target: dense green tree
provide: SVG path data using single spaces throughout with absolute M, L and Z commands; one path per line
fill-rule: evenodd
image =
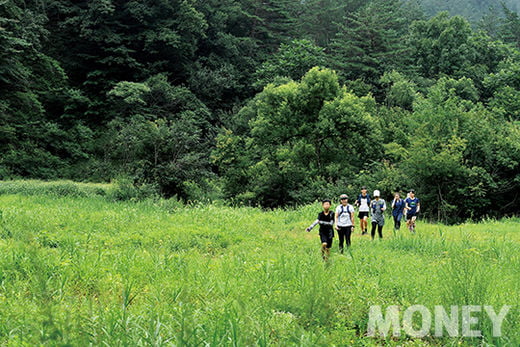
M 517 171 L 520 155 L 518 141 L 509 141 L 519 130 L 517 125 L 507 124 L 491 114 L 481 105 L 474 102 L 474 92 L 469 80 L 459 80 L 443 79 L 430 89 L 427 97 L 419 99 L 415 104 L 413 117 L 410 124 L 414 129 L 411 134 L 410 142 L 401 166 L 408 178 L 407 183 L 421 191 L 424 205 L 428 205 L 431 216 L 443 221 L 456 221 L 466 218 L 480 217 L 487 214 L 512 212 L 512 207 L 504 196 L 517 196 L 519 188 Z
M 340 30 L 342 19 L 350 13 L 355 11 L 361 7 L 365 2 L 360 0 L 308 0 L 302 2 L 302 8 L 298 23 L 298 28 L 303 37 L 311 40 L 315 42 L 320 46 L 325 47 L 329 45 L 335 37 L 336 33 Z
M 254 85 L 256 80 L 253 74 L 260 64 L 284 42 L 288 42 L 295 31 L 292 22 L 294 18 L 292 14 L 298 2 L 294 0 L 274 1 L 267 1 L 250 0 L 246 1 L 230 0 L 212 0 L 208 1 L 199 1 L 197 6 L 204 15 L 208 25 L 205 36 L 200 39 L 197 49 L 197 58 L 194 63 L 188 66 L 189 77 L 187 82 L 190 89 L 194 91 L 201 100 L 213 110 L 227 112 L 235 106 L 253 95 L 255 91 Z
M 404 37 L 407 31 L 408 25 L 407 19 L 404 15 L 403 8 L 400 1 L 396 0 L 390 1 L 374 0 L 367 3 L 356 11 L 345 16 L 331 45 L 331 63 L 345 78 L 350 80 L 361 79 L 370 84 L 377 85 L 384 72 L 394 69 L 404 70 L 408 64 L 407 49 L 404 44 Z
M 326 63 L 326 57 L 323 48 L 317 46 L 307 40 L 295 40 L 288 44 L 282 44 L 278 52 L 272 56 L 260 66 L 256 73 L 257 80 L 256 84 L 261 87 L 273 81 L 277 77 L 287 77 L 295 80 L 299 79 L 310 69 L 315 66 L 324 66 Z
M 42 7 L 37 3 L 26 3 L 22 1 L 8 1 L 0 3 L 0 46 L 3 48 L 0 53 L 0 93 L 2 97 L 0 104 L 0 150 L 2 154 L 0 161 L 0 177 L 12 176 L 48 178 L 67 175 L 69 166 L 79 160 L 84 160 L 87 156 L 84 147 L 91 137 L 91 131 L 82 125 L 81 119 L 71 120 L 60 116 L 65 103 L 73 99 L 76 92 L 66 88 L 66 77 L 58 62 L 42 52 L 47 34 L 44 25 L 46 18 Z M 51 113 L 57 109 L 58 115 Z
M 503 11 L 505 16 L 503 24 L 501 28 L 500 37 L 504 42 L 511 43 L 520 48 L 520 17 L 518 12 L 512 10 L 503 4 Z
M 510 48 L 500 42 L 493 41 L 488 35 L 481 32 L 473 32 L 468 21 L 461 17 L 449 17 L 447 13 L 442 13 L 427 21 L 417 21 L 412 24 L 409 39 L 409 44 L 412 50 L 416 72 L 421 76 L 430 80 L 434 80 L 444 76 L 465 77 L 471 78 L 483 100 L 491 95 L 489 90 L 484 87 L 483 82 L 490 73 L 495 73 L 500 67 L 502 62 L 514 56 Z
M 496 8 L 503 4 L 514 11 L 520 11 L 520 4 L 515 0 L 504 0 L 500 1 L 494 0 L 421 0 L 421 5 L 428 15 L 433 16 L 440 12 L 446 11 L 453 16 L 458 15 L 463 16 L 473 23 L 475 23 L 487 15 L 490 8 Z
M 167 72 L 176 78 L 186 79 L 187 66 L 194 58 L 198 42 L 205 34 L 207 24 L 203 15 L 196 9 L 193 1 L 127 1 L 109 0 L 79 1 L 73 2 L 57 0 L 50 2 L 47 11 L 50 21 L 47 27 L 54 39 L 49 51 L 52 56 L 59 57 L 73 85 L 81 88 L 91 100 L 88 113 L 92 122 L 109 121 L 105 94 L 118 82 L 124 80 L 142 80 L 155 73 Z
M 414 22 L 411 26 L 411 33 L 409 40 L 415 62 L 419 73 L 425 77 L 430 78 L 436 78 L 442 75 L 455 75 L 460 71 L 468 67 L 474 61 L 475 51 L 470 43 L 471 27 L 469 23 L 462 17 L 451 17 L 445 12 L 427 21 L 420 21 Z
M 510 55 L 515 58 L 503 62 L 497 72 L 490 74 L 485 78 L 483 83 L 486 89 L 491 96 L 489 103 L 493 110 L 505 116 L 508 119 L 518 120 L 518 103 L 517 96 L 520 91 L 520 60 L 518 56 L 518 52 L 515 54 Z
M 520 120 L 520 91 L 516 89 L 509 86 L 503 86 L 495 92 L 494 96 L 491 100 L 489 104 L 491 109 L 497 114 L 503 115 L 506 120 L 512 121 L 516 121 Z
M 249 134 L 240 136 L 228 131 L 221 134 L 217 141 L 217 149 L 214 156 L 227 183 L 225 192 L 239 195 L 246 200 L 252 199 L 264 206 L 278 206 L 288 203 L 313 201 L 326 188 L 326 184 L 332 184 L 364 166 L 364 160 L 376 159 L 383 152 L 383 144 L 378 142 L 379 129 L 375 120 L 371 114 L 375 108 L 375 101 L 369 97 L 360 98 L 347 92 L 345 88 L 341 88 L 335 73 L 326 69 L 313 68 L 302 78 L 301 82 L 290 82 L 277 86 L 270 84 L 257 96 L 254 104 L 247 107 L 253 108 L 254 116 L 250 122 Z
M 409 110 L 411 109 L 417 93 L 417 87 L 414 82 L 407 79 L 401 74 L 395 70 L 390 72 L 386 72 L 381 79 L 381 83 L 387 88 L 385 102 L 390 107 L 397 106 Z
M 209 110 L 186 88 L 172 86 L 164 75 L 155 75 L 143 83 L 120 82 L 109 93 L 116 104 L 119 116 L 111 122 L 107 136 L 104 158 L 110 158 L 113 167 L 112 175 L 128 175 L 137 183 L 156 184 L 163 195 L 169 196 L 176 195 L 183 198 L 189 198 L 188 183 L 202 183 L 202 179 L 209 176 L 209 153 L 214 134 L 209 123 L 211 119 Z

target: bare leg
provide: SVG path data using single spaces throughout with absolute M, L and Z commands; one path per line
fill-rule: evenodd
M 364 225 L 364 230 L 366 234 L 368 231 L 368 217 L 364 217 L 363 219 Z
M 327 243 L 322 243 L 321 251 L 322 255 L 322 257 L 324 260 L 328 260 L 327 259 L 329 252 L 329 251 L 327 247 Z

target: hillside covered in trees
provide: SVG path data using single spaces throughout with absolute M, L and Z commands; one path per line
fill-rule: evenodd
M 437 14 L 438 12 L 447 11 L 452 15 L 460 15 L 465 17 L 472 22 L 476 22 L 489 15 L 499 16 L 501 15 L 500 11 L 504 6 L 513 11 L 520 12 L 520 3 L 516 0 L 408 0 L 411 1 L 417 1 L 424 10 L 427 15 L 433 16 Z
M 520 20 L 514 2 L 506 2 L 476 18 L 453 17 L 446 12 L 430 16 L 435 8 L 442 8 L 435 0 L 415 1 L 383 0 L 287 0 L 269 1 L 247 0 L 68 1 L 58 0 L 33 1 L 9 0 L 0 3 L 0 178 L 67 178 L 83 181 L 106 181 L 123 177 L 140 187 L 188 200 L 220 198 L 233 202 L 271 207 L 306 203 L 342 192 L 356 193 L 363 184 L 386 192 L 414 187 L 421 196 L 427 216 L 448 222 L 487 215 L 498 216 L 517 213 L 520 193 Z M 446 9 L 460 13 L 488 7 L 488 2 L 452 2 L 461 7 Z

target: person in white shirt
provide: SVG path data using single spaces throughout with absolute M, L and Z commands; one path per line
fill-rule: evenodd
M 340 253 L 343 253 L 344 245 L 345 241 L 347 248 L 351 246 L 351 236 L 354 226 L 354 207 L 348 203 L 348 197 L 345 193 L 340 196 L 340 205 L 336 207 L 335 220 L 336 228 L 338 232 L 339 240 L 339 249 Z
M 370 196 L 367 192 L 367 189 L 364 185 L 361 189 L 361 193 L 356 200 L 355 205 L 359 207 L 358 217 L 360 221 L 360 226 L 362 235 L 368 234 L 368 220 L 370 208 L 369 206 L 371 201 Z

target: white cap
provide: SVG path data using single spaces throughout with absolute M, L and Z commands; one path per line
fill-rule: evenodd
M 380 191 L 379 190 L 375 190 L 373 193 L 373 196 L 376 197 L 380 197 Z

